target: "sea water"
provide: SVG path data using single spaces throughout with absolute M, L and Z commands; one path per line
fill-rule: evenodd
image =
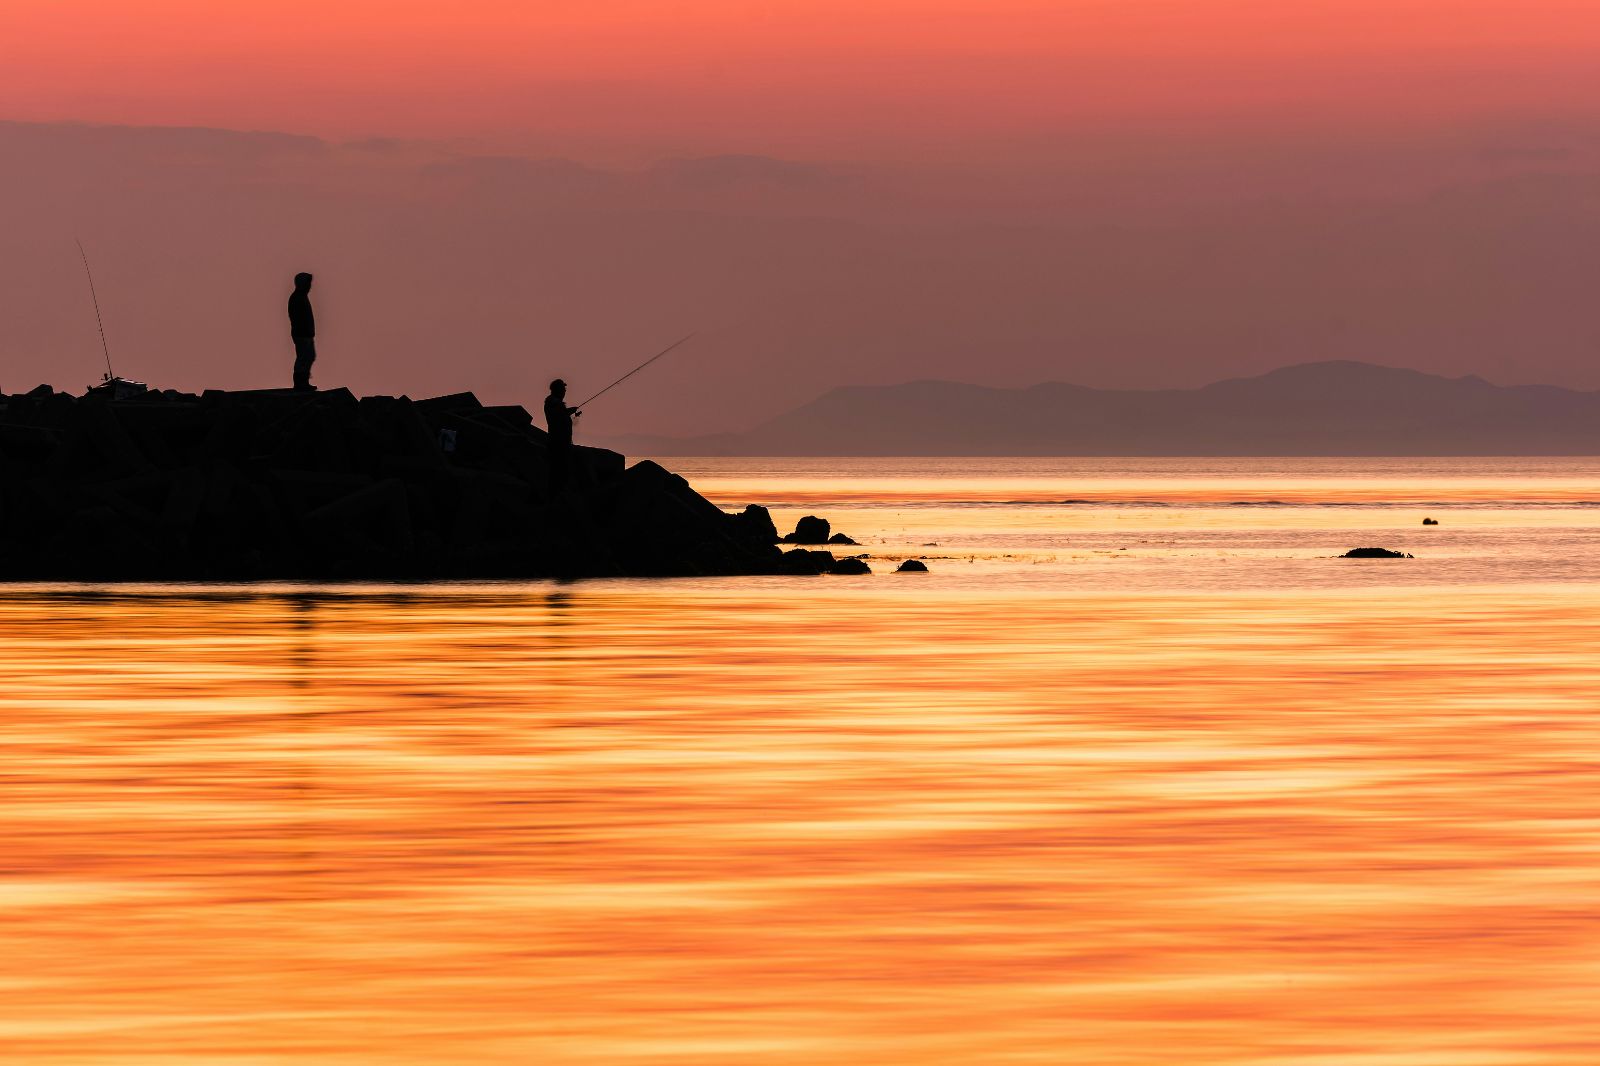
M 1514 1066 L 1600 1062 L 1600 535 L 1600 463 L 1592 460 L 714 460 L 666 460 L 725 507 L 768 502 L 782 527 L 816 512 L 859 541 L 874 576 L 405 586 L 11 586 L 0 600 L 0 1061 L 54 1064 L 943 1064 L 950 1063 Z M 1369 544 L 1412 553 L 1401 561 L 1336 558 Z M 926 558 L 929 574 L 892 574 L 905 557 Z

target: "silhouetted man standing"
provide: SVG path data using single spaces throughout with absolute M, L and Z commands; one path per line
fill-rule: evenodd
M 563 491 L 567 484 L 571 458 L 573 430 L 573 418 L 581 415 L 581 409 L 565 406 L 566 383 L 559 378 L 550 383 L 550 393 L 544 401 L 544 411 L 548 435 L 549 449 L 550 489 L 553 494 Z
M 316 357 L 315 346 L 315 320 L 309 297 L 313 275 L 303 272 L 295 275 L 294 288 L 287 305 L 293 343 L 295 348 L 294 379 L 294 389 L 301 391 L 311 390 L 310 371 Z

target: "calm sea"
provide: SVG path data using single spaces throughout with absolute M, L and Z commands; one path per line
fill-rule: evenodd
M 724 506 L 766 501 L 785 529 L 807 512 L 827 516 L 871 557 L 873 577 L 444 586 L 13 586 L 0 591 L 0 1062 L 32 1064 L 630 1064 L 1067 1064 L 1089 1066 L 1593 1066 L 1600 1046 L 1600 460 L 667 460 Z M 1342 561 L 1343 550 L 1372 544 L 1413 553 L 1410 560 Z M 927 558 L 928 575 L 890 573 L 908 555 Z

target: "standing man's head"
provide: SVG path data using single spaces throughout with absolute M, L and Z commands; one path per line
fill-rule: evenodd
M 559 398 L 564 398 L 567 387 L 566 383 L 560 379 L 555 379 L 550 384 L 550 391 L 552 396 Z
M 295 290 L 304 292 L 309 291 L 312 285 L 313 275 L 307 272 L 296 273 L 294 280 Z

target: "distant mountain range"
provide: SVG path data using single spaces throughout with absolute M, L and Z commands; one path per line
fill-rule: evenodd
M 1008 390 L 942 381 L 920 381 L 897 385 L 841 387 L 749 431 L 683 438 L 635 437 L 611 439 L 609 445 L 634 455 L 1012 455 L 1155 456 L 1600 455 L 1600 394 L 1549 386 L 1498 387 L 1474 376 L 1452 378 L 1352 361 L 1330 361 L 1291 366 L 1255 377 L 1226 380 L 1197 389 L 1110 390 L 1055 383 Z

